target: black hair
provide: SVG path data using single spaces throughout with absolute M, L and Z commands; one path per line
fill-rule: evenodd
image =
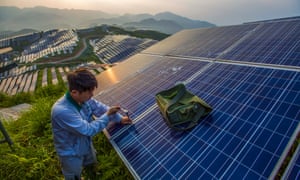
M 80 92 L 81 94 L 81 92 L 93 90 L 95 88 L 97 88 L 98 84 L 96 79 L 94 75 L 88 70 L 84 68 L 79 68 L 72 72 L 68 73 L 67 78 L 69 87 L 69 91 L 76 90 Z

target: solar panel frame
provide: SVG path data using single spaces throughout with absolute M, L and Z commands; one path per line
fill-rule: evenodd
M 300 147 L 299 145 L 295 152 L 288 166 L 286 171 L 285 172 L 282 177 L 282 179 L 288 180 L 299 179 L 300 177 L 300 170 L 299 172 L 300 166 Z M 299 127 L 298 130 L 300 127 L 300 125 Z

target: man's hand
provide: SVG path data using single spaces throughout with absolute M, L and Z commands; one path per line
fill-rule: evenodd
M 128 124 L 132 124 L 132 120 L 127 116 L 123 116 L 120 123 L 125 125 Z
M 114 114 L 120 110 L 120 106 L 111 106 L 106 113 L 107 115 L 111 115 Z
M 111 106 L 106 113 L 108 115 L 112 115 L 116 113 L 120 110 L 121 110 L 121 107 L 119 106 Z M 127 116 L 122 116 L 121 122 L 120 123 L 125 125 L 128 124 L 132 124 L 132 120 L 128 117 L 128 113 Z

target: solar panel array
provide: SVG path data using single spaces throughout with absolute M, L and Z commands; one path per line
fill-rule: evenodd
M 231 50 L 224 55 L 220 57 L 224 59 L 239 60 L 264 63 L 285 65 L 300 66 L 300 48 L 300 34 L 299 29 L 300 27 L 299 20 L 295 20 L 293 21 L 289 21 L 269 23 L 264 24 L 257 28 L 255 32 L 251 33 L 247 38 L 236 47 Z
M 145 52 L 164 55 L 179 56 L 187 56 L 213 58 L 238 61 L 262 63 L 282 65 L 300 66 L 300 34 L 299 30 L 300 26 L 298 17 L 290 20 L 282 21 L 254 23 L 252 24 L 245 24 L 237 26 L 228 26 L 216 28 L 183 31 L 167 39 L 168 41 L 159 45 L 148 48 Z M 175 44 L 171 42 L 176 42 Z
M 106 132 L 112 144 L 136 179 L 263 179 L 274 178 L 292 144 L 300 130 L 300 58 L 297 53 L 300 48 L 300 18 L 270 21 L 215 28 L 182 31 L 151 47 L 139 54 L 137 58 L 126 60 L 136 63 L 152 58 L 157 60 L 125 77 L 120 81 L 101 91 L 95 98 L 110 105 L 119 104 L 123 107 L 128 109 L 131 117 L 134 121 L 134 125 L 124 126 L 116 124 L 110 124 Z M 184 83 L 190 91 L 202 98 L 213 107 L 213 111 L 208 116 L 201 120 L 197 126 L 190 131 L 184 132 L 177 132 L 169 128 L 164 122 L 155 102 L 155 94 L 160 91 L 171 87 L 180 82 Z M 299 163 L 293 163 L 288 169 L 298 168 Z M 286 178 L 295 177 L 293 173 Z

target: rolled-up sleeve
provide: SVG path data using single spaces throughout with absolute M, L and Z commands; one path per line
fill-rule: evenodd
M 91 108 L 93 113 L 97 118 L 100 117 L 100 118 L 104 115 L 106 115 L 107 110 L 108 112 L 109 106 L 106 105 L 100 102 L 93 98 L 91 98 L 87 103 L 89 104 Z M 118 113 L 111 115 L 108 116 L 109 121 L 120 122 L 122 118 L 122 115 Z

